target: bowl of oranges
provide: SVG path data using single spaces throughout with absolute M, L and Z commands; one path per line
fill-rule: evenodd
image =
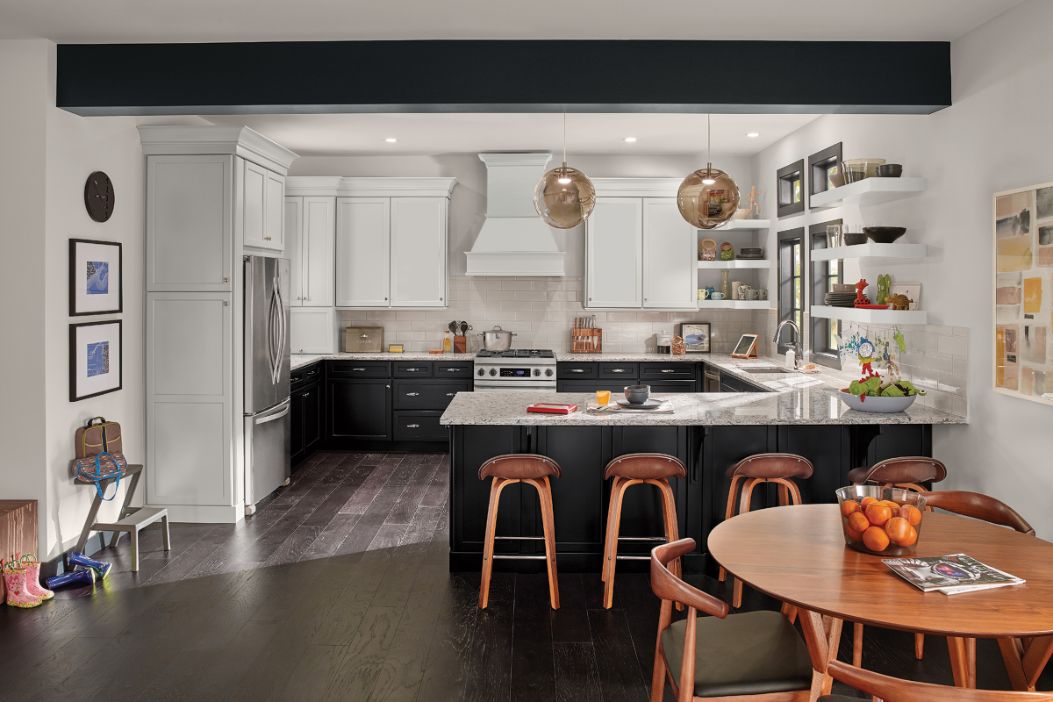
M 839 503 L 843 532 L 847 546 L 862 552 L 885 556 L 899 556 L 912 555 L 916 550 L 925 508 L 925 499 L 921 494 L 903 489 L 869 485 L 853 485 L 837 489 L 836 494 Z

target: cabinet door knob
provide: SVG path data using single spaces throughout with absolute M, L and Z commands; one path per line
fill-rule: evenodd
M 224 276 L 222 279 L 222 282 L 225 283 L 229 283 L 229 278 L 228 276 Z

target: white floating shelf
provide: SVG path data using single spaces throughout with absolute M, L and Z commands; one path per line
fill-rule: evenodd
M 770 220 L 766 219 L 732 219 L 720 225 L 711 230 L 699 230 L 701 234 L 710 231 L 747 230 L 765 229 L 770 228 Z
M 698 309 L 702 310 L 707 309 L 734 309 L 745 310 L 772 309 L 772 300 L 700 300 L 698 303 Z
M 812 306 L 810 311 L 813 317 L 842 320 L 859 323 L 899 325 L 923 325 L 927 323 L 927 311 L 882 310 L 826 306 Z
M 925 190 L 927 181 L 921 177 L 902 177 L 898 178 L 878 177 L 870 177 L 841 187 L 828 190 L 811 196 L 810 204 L 811 208 L 828 208 L 851 204 L 876 204 L 909 197 Z
M 810 252 L 812 261 L 825 261 L 843 259 L 868 259 L 877 262 L 907 262 L 923 260 L 927 254 L 927 248 L 925 244 L 897 243 L 880 243 L 869 242 L 862 244 L 822 249 L 816 249 Z
M 764 259 L 749 260 L 745 259 L 736 259 L 729 261 L 698 261 L 697 266 L 699 270 L 717 270 L 740 269 L 768 269 L 772 267 L 772 261 Z

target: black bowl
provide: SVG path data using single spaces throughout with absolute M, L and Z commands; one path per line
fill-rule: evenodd
M 884 164 L 879 166 L 878 167 L 877 172 L 879 177 L 901 177 L 902 173 L 902 164 Z
M 906 232 L 906 227 L 874 226 L 864 227 L 864 234 L 876 243 L 893 243 Z
M 843 234 L 843 240 L 846 245 L 856 245 L 865 243 L 867 240 L 867 234 L 863 233 L 853 233 L 847 232 Z

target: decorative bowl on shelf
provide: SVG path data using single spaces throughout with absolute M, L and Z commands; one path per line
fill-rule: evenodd
M 852 232 L 845 232 L 843 235 L 843 240 L 845 244 L 849 246 L 867 243 L 868 235 L 864 233 Z
M 852 159 L 844 160 L 842 164 L 842 170 L 844 173 L 844 179 L 846 184 L 857 182 L 867 178 L 876 177 L 878 174 L 878 168 L 887 162 L 883 159 Z
M 869 396 L 858 396 L 844 390 L 840 390 L 839 395 L 841 400 L 851 409 L 864 412 L 879 413 L 890 413 L 903 412 L 913 404 L 917 395 L 897 397 Z
M 896 178 L 901 177 L 903 168 L 901 164 L 890 164 L 886 163 L 879 166 L 877 170 L 877 177 L 889 177 Z
M 863 228 L 864 234 L 872 241 L 876 243 L 892 243 L 902 236 L 906 231 L 906 227 L 882 226 L 868 226 Z
M 886 557 L 897 557 L 911 555 L 916 551 L 924 515 L 926 499 L 923 495 L 909 490 L 875 485 L 852 485 L 836 489 L 844 538 L 848 547 L 861 552 Z

